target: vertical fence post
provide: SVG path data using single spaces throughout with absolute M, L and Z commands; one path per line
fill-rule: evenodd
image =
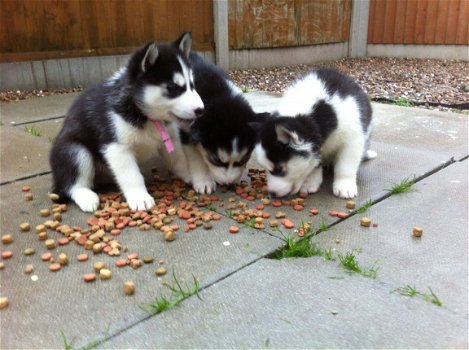
M 352 16 L 351 21 L 349 42 L 348 55 L 350 57 L 362 57 L 366 56 L 367 48 L 368 24 L 370 4 L 370 0 L 353 0 L 352 7 Z
M 215 54 L 215 61 L 222 69 L 227 70 L 229 69 L 229 65 L 228 26 L 228 0 L 213 0 L 214 26 Z

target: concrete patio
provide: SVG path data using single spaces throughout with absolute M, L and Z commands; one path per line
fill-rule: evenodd
M 0 311 L 0 345 L 1 349 L 64 348 L 68 344 L 75 348 L 439 348 L 468 348 L 468 115 L 373 103 L 375 124 L 372 146 L 379 157 L 362 165 L 359 172 L 359 193 L 357 207 L 372 201 L 373 205 L 363 214 L 351 215 L 343 220 L 328 215 L 329 210 L 346 211 L 345 201 L 332 196 L 330 173 L 319 193 L 307 197 L 304 211 L 296 211 L 291 207 L 281 208 L 296 225 L 311 219 L 315 228 L 326 221 L 331 228 L 314 236 L 312 241 L 333 252 L 335 261 L 320 256 L 308 258 L 271 259 L 272 253 L 284 246 L 286 236 L 298 236 L 294 230 L 265 228 L 261 230 L 242 225 L 239 234 L 230 234 L 228 228 L 235 223 L 225 211 L 231 197 L 242 200 L 232 192 L 216 191 L 221 200 L 212 208 L 222 215 L 222 220 L 213 222 L 213 230 L 197 229 L 184 234 L 180 229 L 174 242 L 166 242 L 161 232 L 154 229 L 146 232 L 127 227 L 118 239 L 132 253 L 154 256 L 154 262 L 137 269 L 115 267 L 116 257 L 93 253 L 74 243 L 48 250 L 33 229 L 48 219 L 40 216 L 39 211 L 53 205 L 48 196 L 51 184 L 48 156 L 52 140 L 60 128 L 64 114 L 77 94 L 69 94 L 1 104 L 0 233 L 13 235 L 12 244 L 1 244 L 1 251 L 12 251 L 13 258 L 0 260 L 5 266 L 0 272 L 0 296 L 9 298 L 9 305 Z M 191 289 L 194 276 L 200 284 L 199 298 L 194 294 L 170 310 L 151 316 L 140 307 L 162 296 L 172 297 L 165 283 L 174 284 L 173 274 Z M 362 267 L 378 266 L 376 279 L 348 273 L 339 263 L 338 255 L 353 251 Z M 263 91 L 245 94 L 257 111 L 274 110 L 278 97 Z M 82 275 L 92 271 L 95 261 L 105 261 L 114 275 L 111 279 L 85 283 Z M 74 204 L 66 211 L 61 222 L 73 226 L 87 227 L 88 214 L 80 212 Z M 434 292 L 444 305 L 438 306 L 423 298 L 400 295 L 396 290 L 407 285 L 415 286 L 422 293 Z M 47 250 L 55 257 L 63 251 L 71 262 L 56 273 L 39 257 Z M 417 181 L 411 192 L 389 196 L 388 190 L 394 185 L 415 177 Z M 133 296 L 126 296 L 122 290 L 124 281 L 134 281 L 137 290 Z M 34 199 L 26 202 L 21 188 L 30 185 Z M 359 220 L 368 216 L 377 227 L 363 228 Z M 417 225 L 425 231 L 421 238 L 412 237 L 412 230 Z M 155 269 L 163 265 L 169 273 L 161 277 L 155 276 Z M 86 251 L 90 257 L 87 262 L 77 262 L 76 257 Z M 21 232 L 19 224 L 30 222 L 31 232 Z M 22 272 L 28 263 L 36 268 L 32 274 Z M 311 208 L 319 208 L 320 214 L 314 217 L 308 214 Z M 40 132 L 40 137 L 27 132 L 26 126 Z M 25 248 L 34 248 L 34 255 L 23 255 Z M 266 206 L 265 211 L 274 214 L 279 208 Z M 60 238 L 59 234 L 49 229 L 49 238 Z M 253 209 L 260 201 L 248 203 Z M 257 167 L 254 158 L 249 167 Z M 182 229 L 186 224 L 177 219 Z

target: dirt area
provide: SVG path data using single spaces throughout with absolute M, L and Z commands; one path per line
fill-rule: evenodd
M 335 61 L 330 61 L 312 65 L 300 65 L 281 67 L 230 71 L 229 75 L 234 82 L 245 90 L 249 91 L 254 89 L 275 92 L 281 92 L 296 79 L 315 67 L 327 66 L 336 68 L 354 77 L 374 101 L 397 101 L 404 105 L 410 101 L 415 105 L 446 110 L 450 108 L 463 109 L 469 109 L 469 65 L 468 61 L 421 59 L 385 58 L 346 58 Z M 71 89 L 23 91 L 8 91 L 0 92 L 0 101 L 4 102 L 71 92 L 80 91 L 80 87 Z

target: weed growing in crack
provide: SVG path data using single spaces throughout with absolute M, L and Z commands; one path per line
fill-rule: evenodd
M 413 192 L 414 191 L 413 186 L 415 183 L 415 178 L 412 179 L 408 178 L 403 179 L 400 183 L 392 185 L 393 186 L 389 189 L 385 189 L 387 190 L 389 194 L 393 195 L 397 194 Z
M 364 204 L 358 208 L 353 212 L 356 214 L 362 214 L 368 211 L 369 208 L 373 205 L 373 201 L 370 199 Z
M 371 278 L 375 279 L 377 276 L 377 272 L 379 268 L 374 265 L 370 268 L 365 268 L 361 267 L 354 252 L 348 252 L 344 255 L 339 253 L 338 256 L 341 266 L 348 272 L 353 273 L 357 273 L 365 277 Z
M 26 133 L 27 131 L 30 135 L 39 137 L 40 135 L 41 137 L 41 132 L 35 128 L 33 127 L 31 127 L 25 126 Z
M 152 316 L 161 313 L 170 309 L 174 307 L 190 296 L 195 295 L 201 300 L 199 293 L 199 283 L 197 279 L 193 275 L 193 281 L 194 285 L 191 289 L 186 285 L 183 289 L 183 287 L 176 277 L 174 270 L 173 275 L 174 284 L 164 283 L 163 285 L 167 288 L 172 292 L 172 296 L 168 298 L 164 296 L 156 297 L 152 303 L 148 303 L 140 305 L 139 304 L 140 308 L 148 313 Z
M 430 287 L 427 289 L 431 292 L 429 293 L 424 293 L 417 290 L 415 286 L 407 285 L 403 286 L 396 289 L 391 292 L 392 293 L 396 292 L 404 296 L 413 297 L 417 296 L 423 299 L 436 305 L 441 307 L 444 305 L 443 303 L 436 295 Z

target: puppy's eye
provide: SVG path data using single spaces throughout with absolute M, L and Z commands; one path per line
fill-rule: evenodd
M 225 162 L 221 161 L 221 160 L 217 155 L 213 154 L 212 153 L 209 157 L 209 161 L 214 165 L 218 167 L 223 167 L 227 168 L 229 164 Z
M 182 93 L 183 89 L 184 88 L 178 85 L 173 82 L 169 82 L 166 87 L 169 94 L 171 95 L 175 95 L 181 93 Z
M 284 176 L 286 172 L 285 171 L 282 166 L 273 166 L 275 167 L 271 170 L 269 170 L 269 173 L 274 176 Z
M 240 161 L 236 162 L 235 161 L 233 165 L 236 167 L 239 167 L 244 165 L 249 161 L 251 153 L 250 155 L 249 151 Z

